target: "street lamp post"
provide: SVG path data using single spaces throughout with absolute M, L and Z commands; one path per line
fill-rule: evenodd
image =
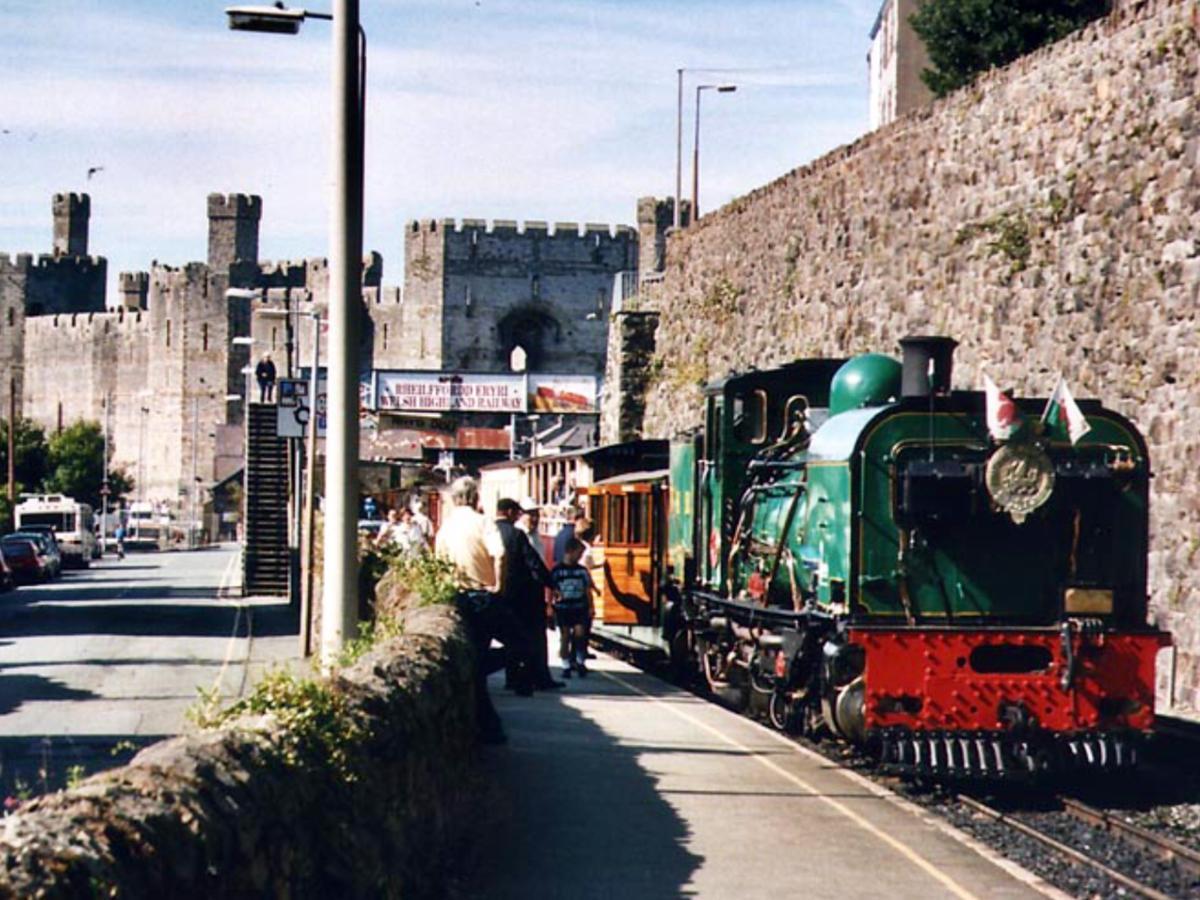
M 359 24 L 359 0 L 334 0 L 332 15 L 270 7 L 232 7 L 226 10 L 232 29 L 296 34 L 305 18 L 330 19 L 332 24 L 332 189 L 329 265 L 329 347 L 326 464 L 326 520 L 324 550 L 324 595 L 321 644 L 323 665 L 331 665 L 348 637 L 354 634 L 357 620 L 357 550 L 356 533 L 358 430 L 358 390 L 355 364 L 358 317 L 361 288 L 366 49 L 365 34 Z
M 696 86 L 695 101 L 693 160 L 693 173 L 691 222 L 699 218 L 700 210 L 698 201 L 699 179 L 699 147 L 700 125 L 700 100 L 702 91 L 709 90 L 714 90 L 720 93 L 730 93 L 737 90 L 737 86 L 733 84 L 702 84 Z
M 680 67 L 677 71 L 676 159 L 675 184 L 673 219 L 673 224 L 676 229 L 681 228 L 682 156 L 682 120 L 683 98 L 683 83 L 684 69 Z

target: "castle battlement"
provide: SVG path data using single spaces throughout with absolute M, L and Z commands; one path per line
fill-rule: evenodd
M 207 198 L 207 208 L 209 218 L 246 218 L 257 220 L 261 218 L 262 206 L 262 200 L 260 196 L 237 193 L 230 194 L 210 193 Z
M 54 193 L 52 200 L 52 210 L 55 215 L 78 214 L 90 215 L 90 196 L 86 194 L 77 194 L 73 192 L 67 193 Z
M 14 257 L 7 253 L 0 253 L 0 271 L 9 274 L 25 274 L 31 272 L 61 272 L 90 273 L 107 265 L 107 258 L 100 256 L 55 256 L 51 254 L 42 254 L 20 253 Z
M 27 338 L 34 339 L 41 335 L 54 335 L 58 339 L 68 340 L 76 338 L 90 339 L 95 333 L 108 333 L 115 328 L 120 329 L 128 325 L 138 325 L 143 321 L 140 311 L 127 311 L 122 309 L 103 312 L 87 312 L 54 314 L 26 318 L 26 326 Z
M 101 256 L 70 256 L 66 257 L 47 254 L 39 254 L 34 268 L 38 270 L 58 272 L 67 271 L 88 272 L 108 265 L 106 258 Z
M 548 222 L 541 220 L 527 220 L 522 222 L 506 219 L 487 220 L 476 218 L 445 218 L 438 220 L 410 220 L 407 231 L 412 234 L 425 233 L 469 236 L 480 233 L 501 237 L 523 237 L 540 239 L 581 240 L 598 238 L 618 242 L 626 242 L 636 236 L 636 229 L 627 225 L 613 225 L 598 223 L 556 222 L 551 227 Z

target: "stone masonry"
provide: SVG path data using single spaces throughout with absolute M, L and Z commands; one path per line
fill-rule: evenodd
M 700 421 L 699 382 L 732 369 L 773 366 L 798 357 L 896 351 L 898 339 L 909 334 L 944 333 L 960 340 L 955 378 L 959 387 L 979 388 L 983 371 L 1023 396 L 1046 396 L 1061 371 L 1077 396 L 1100 398 L 1135 421 L 1148 436 L 1156 475 L 1153 485 L 1151 577 L 1153 619 L 1176 637 L 1173 702 L 1200 710 L 1200 419 L 1192 414 L 1200 398 L 1200 180 L 1200 120 L 1195 99 L 1200 92 L 1200 13 L 1196 0 L 1145 0 L 1121 4 L 1112 16 L 977 81 L 974 85 L 746 195 L 668 239 L 664 280 L 643 286 L 642 307 L 660 311 L 655 372 L 645 415 L 647 436 L 669 436 Z
M 187 734 L 146 748 L 127 766 L 98 774 L 74 788 L 36 798 L 6 818 L 0 842 L 0 898 L 13 897 L 337 897 L 440 898 L 450 894 L 479 814 L 480 781 L 476 769 L 471 648 L 458 615 L 448 605 L 410 609 L 402 615 L 403 635 L 381 645 L 351 667 L 330 675 L 330 685 L 356 728 L 335 747 L 353 767 L 340 773 L 325 746 L 316 752 L 277 718 L 246 716 L 218 731 Z
M 568 374 L 600 374 L 604 371 L 610 304 L 615 276 L 638 268 L 638 235 L 630 227 L 556 222 L 552 231 L 545 222 L 494 221 L 445 219 L 411 222 L 406 231 L 406 304 L 411 304 L 418 324 L 419 346 L 384 351 L 376 344 L 378 368 L 400 367 L 423 361 L 458 371 L 508 372 L 510 352 L 519 345 L 527 352 L 527 370 Z

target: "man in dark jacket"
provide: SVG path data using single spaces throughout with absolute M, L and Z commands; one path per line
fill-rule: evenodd
M 266 403 L 273 401 L 273 392 L 276 379 L 276 369 L 269 353 L 265 354 L 255 368 L 255 376 L 260 389 L 260 402 Z
M 501 594 L 522 626 L 529 642 L 528 664 L 532 675 L 534 688 L 543 690 L 564 687 L 563 682 L 554 680 L 549 672 L 546 633 L 545 589 L 549 582 L 549 571 L 536 553 L 526 534 L 514 526 L 521 513 L 520 503 L 510 498 L 503 498 L 497 502 L 497 526 L 505 551 L 505 570 Z
M 580 510 L 574 506 L 568 506 L 565 511 L 565 522 L 555 536 L 553 552 L 553 564 L 557 565 L 562 562 L 567 543 L 575 537 L 575 523 L 580 514 Z

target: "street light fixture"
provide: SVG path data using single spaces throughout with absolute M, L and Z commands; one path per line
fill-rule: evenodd
M 287 34 L 297 34 L 306 18 L 331 20 L 333 15 L 298 9 L 286 9 L 281 1 L 272 6 L 254 5 L 228 7 L 225 11 L 229 21 L 230 30 L 264 33 Z
M 714 90 L 720 93 L 731 93 L 737 91 L 737 84 L 702 84 L 696 86 L 695 101 L 692 198 L 691 221 L 695 221 L 699 218 L 700 212 L 698 200 L 699 172 L 700 101 L 701 92 L 707 90 Z

